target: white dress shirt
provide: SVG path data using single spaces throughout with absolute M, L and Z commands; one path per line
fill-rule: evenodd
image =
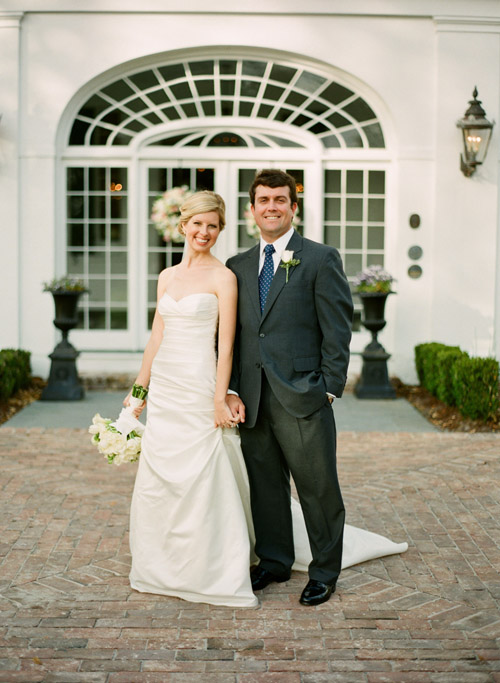
M 274 272 L 275 274 L 279 265 L 283 251 L 285 251 L 288 244 L 294 232 L 294 228 L 290 227 L 288 231 L 272 243 L 276 252 L 272 253 L 274 268 Z M 260 249 L 259 272 L 261 272 L 264 262 L 265 256 L 264 251 L 265 245 L 270 244 L 261 238 L 260 239 Z
M 274 253 L 272 255 L 273 259 L 274 271 L 275 274 L 280 263 L 282 255 L 286 248 L 294 232 L 294 228 L 290 227 L 288 231 L 273 242 L 272 243 L 275 249 Z M 260 243 L 259 274 L 260 273 L 264 264 L 265 255 L 264 251 L 265 247 L 268 243 L 261 236 Z M 328 392 L 327 395 L 332 402 L 336 396 Z M 237 394 L 229 389 L 227 393 Z

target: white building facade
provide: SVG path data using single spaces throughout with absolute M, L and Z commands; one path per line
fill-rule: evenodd
M 182 9 L 170 0 L 85 2 L 21 0 L 3 0 L 0 16 L 0 213 L 3 260 L 0 305 L 0 346 L 31 350 L 34 373 L 46 376 L 57 335 L 53 323 L 53 298 L 42 292 L 42 282 L 66 273 L 86 279 L 91 293 L 82 297 L 80 326 L 69 338 L 81 352 L 77 367 L 84 373 L 136 372 L 155 306 L 156 277 L 162 268 L 180 261 L 183 246 L 162 242 L 150 219 L 152 201 L 164 190 L 180 185 L 217 190 L 227 201 L 227 226 L 216 248 L 220 260 L 254 244 L 246 229 L 247 191 L 256 168 L 283 167 L 295 176 L 300 189 L 300 229 L 306 237 L 338 247 L 349 278 L 370 264 L 380 263 L 398 279 L 386 306 L 387 325 L 379 338 L 391 354 L 390 373 L 415 382 L 413 348 L 419 342 L 436 341 L 457 345 L 475 355 L 500 355 L 500 307 L 499 136 L 495 125 L 486 161 L 470 179 L 460 173 L 461 134 L 455 123 L 464 113 L 476 85 L 489 120 L 500 120 L 500 0 L 429 0 L 417 3 L 412 0 L 310 0 L 306 7 L 296 0 L 254 1 L 251 6 L 216 0 L 209 9 L 199 0 L 186 0 Z M 370 338 L 355 320 L 350 374 L 360 371 L 359 354 Z

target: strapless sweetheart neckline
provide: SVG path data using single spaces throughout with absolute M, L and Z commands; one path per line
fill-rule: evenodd
M 200 292 L 186 295 L 177 300 L 169 294 L 166 291 L 162 296 L 162 298 L 166 296 L 170 299 L 176 303 L 179 303 L 185 299 L 187 299 L 191 297 L 203 295 L 212 296 L 216 298 L 218 298 L 216 294 L 209 292 Z

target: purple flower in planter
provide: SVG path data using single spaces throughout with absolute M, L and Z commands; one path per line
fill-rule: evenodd
M 356 292 L 383 293 L 390 293 L 392 284 L 396 279 L 380 265 L 372 265 L 357 274 L 353 280 L 353 284 Z

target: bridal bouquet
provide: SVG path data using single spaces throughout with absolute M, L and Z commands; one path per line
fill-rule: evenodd
M 148 392 L 144 387 L 134 384 L 129 406 L 122 409 L 117 421 L 101 417 L 98 412 L 94 417 L 88 431 L 92 436 L 91 442 L 96 446 L 99 452 L 105 456 L 110 464 L 120 465 L 127 462 L 134 462 L 138 460 L 141 450 L 142 435 L 145 427 L 134 415 L 134 410 L 142 404 Z
M 180 208 L 186 199 L 192 194 L 187 185 L 178 187 L 174 187 L 157 197 L 153 204 L 152 208 L 151 219 L 159 235 L 167 242 L 181 242 L 185 239 L 178 229 L 180 215 Z

